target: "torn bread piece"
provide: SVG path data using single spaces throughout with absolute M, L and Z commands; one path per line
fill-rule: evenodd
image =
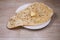
M 33 4 L 29 6 L 25 9 L 19 12 L 17 12 L 17 14 L 11 18 L 10 19 L 8 22 L 8 26 L 7 24 L 8 28 L 14 28 L 20 26 L 32 26 L 41 24 L 47 22 L 50 18 L 51 20 L 51 18 L 53 14 L 53 10 L 49 7 L 43 3 L 35 2 L 36 3 L 31 3 Z

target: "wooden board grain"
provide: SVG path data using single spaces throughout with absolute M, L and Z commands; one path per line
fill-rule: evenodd
M 0 0 L 0 40 L 60 40 L 60 1 L 58 0 Z M 49 25 L 45 28 L 40 30 L 36 30 L 34 31 L 23 28 L 19 28 L 11 30 L 9 30 L 6 26 L 9 19 L 9 17 L 13 16 L 15 14 L 15 10 L 20 6 L 26 3 L 37 2 L 35 1 L 42 2 L 43 2 L 49 6 L 54 10 L 54 16 L 53 16 L 51 21 Z

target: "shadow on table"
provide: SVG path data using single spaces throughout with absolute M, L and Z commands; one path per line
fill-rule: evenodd
M 23 29 L 23 27 L 21 26 L 17 26 L 19 27 L 12 28 L 8 28 L 8 29 L 13 30 Z

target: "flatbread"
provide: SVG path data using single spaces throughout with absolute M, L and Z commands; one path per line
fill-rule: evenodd
M 17 14 L 11 18 L 10 17 L 10 21 L 8 23 L 8 28 L 13 28 L 19 26 L 32 26 L 30 25 L 34 26 L 32 25 L 38 25 L 48 21 L 50 18 L 51 20 L 51 18 L 53 14 L 53 10 L 49 7 L 43 3 L 34 2 L 36 3 L 31 3 L 33 4 L 29 6 L 25 9 L 19 12 L 17 12 Z M 12 19 L 13 20 L 11 20 L 11 19 Z M 11 22 L 12 21 L 12 24 Z

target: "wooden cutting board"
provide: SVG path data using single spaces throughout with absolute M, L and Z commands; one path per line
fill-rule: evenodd
M 60 40 L 60 1 L 58 0 L 0 0 L 0 40 Z M 9 17 L 13 16 L 14 14 L 15 16 L 15 12 L 18 7 L 22 5 L 27 3 L 36 2 L 36 1 L 41 2 L 43 2 L 49 6 L 54 10 L 54 14 L 50 23 L 48 26 L 42 29 L 38 30 L 30 30 L 23 28 L 19 28 L 13 29 L 11 30 L 6 27 L 8 26 L 6 26 L 9 19 Z

